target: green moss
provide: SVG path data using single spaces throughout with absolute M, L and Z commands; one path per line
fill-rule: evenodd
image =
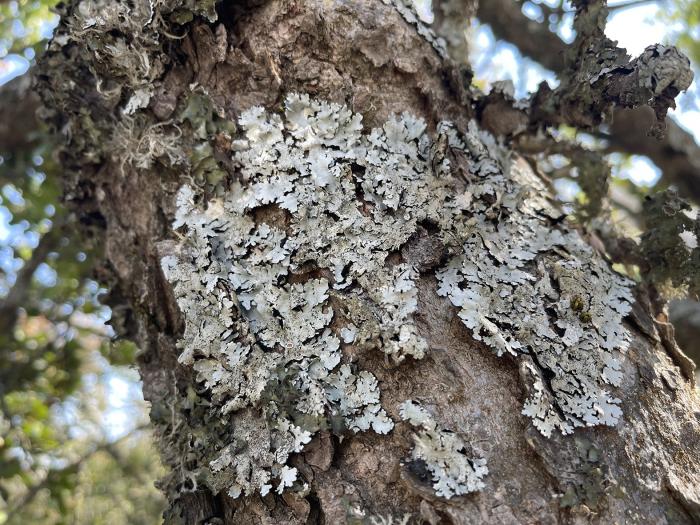
M 575 481 L 567 486 L 565 491 L 559 501 L 560 507 L 575 507 L 583 504 L 591 510 L 598 510 L 604 503 L 607 495 L 611 493 L 616 485 L 609 476 L 607 466 L 602 462 L 601 451 L 595 444 L 583 437 L 575 438 L 577 455 L 572 466 L 572 470 L 575 475 Z

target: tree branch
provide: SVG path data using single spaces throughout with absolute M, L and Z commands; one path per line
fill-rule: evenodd
M 612 5 L 608 8 L 610 12 L 615 11 L 621 10 L 655 2 L 659 0 L 627 0 L 629 1 L 624 1 L 617 4 Z
M 522 55 L 539 63 L 546 68 L 556 73 L 560 73 L 564 71 L 566 64 L 567 44 L 563 41 L 544 24 L 531 19 L 523 14 L 519 5 L 511 0 L 483 0 L 478 3 L 477 18 L 490 26 L 496 38 L 507 41 L 516 46 Z
M 573 23 L 576 38 L 573 44 L 567 47 L 567 62 L 564 71 L 559 76 L 560 84 L 553 92 L 544 82 L 534 97 L 536 108 L 543 116 L 543 120 L 555 123 L 565 123 L 581 129 L 591 130 L 597 128 L 604 120 L 609 111 L 617 107 L 634 108 L 647 105 L 654 109 L 657 119 L 651 131 L 660 138 L 665 130 L 665 120 L 668 109 L 675 106 L 675 97 L 690 86 L 693 76 L 689 60 L 673 46 L 653 45 L 647 47 L 640 56 L 632 60 L 624 48 L 617 47 L 617 42 L 606 37 L 605 30 L 608 15 L 607 0 L 572 0 L 577 11 Z
M 659 140 L 649 135 L 646 131 L 653 125 L 654 119 L 653 111 L 647 107 L 642 107 L 632 110 L 618 108 L 614 110 L 609 139 L 611 150 L 646 156 L 661 169 L 667 182 L 676 185 L 685 195 L 700 203 L 700 149 L 693 137 L 670 118 L 666 118 L 666 133 L 663 139 Z M 522 54 L 558 74 L 562 73 L 566 67 L 566 57 L 571 47 L 550 31 L 546 25 L 533 20 L 523 14 L 518 4 L 510 0 L 489 0 L 480 2 L 477 17 L 491 27 L 496 37 L 509 42 L 516 46 Z
M 28 261 L 22 266 L 17 275 L 16 281 L 6 297 L 0 303 L 0 335 L 8 335 L 13 329 L 17 320 L 18 313 L 18 309 L 21 305 L 25 304 L 30 290 L 31 281 L 39 265 L 45 261 L 51 251 L 56 248 L 60 240 L 63 229 L 61 224 L 54 224 L 50 231 L 49 231 L 42 236 Z
M 31 487 L 20 501 L 8 511 L 6 521 L 10 525 L 13 519 L 45 488 L 59 475 L 68 472 L 79 469 L 82 465 L 97 453 L 103 451 L 109 452 L 114 450 L 117 445 L 139 432 L 150 428 L 150 424 L 144 424 L 136 427 L 122 436 L 112 441 L 106 441 L 96 444 L 89 450 L 74 461 L 62 468 L 50 470 L 43 479 Z M 112 453 L 113 458 L 117 459 Z
M 0 155 L 29 148 L 36 143 L 39 122 L 36 116 L 36 111 L 39 106 L 39 96 L 31 89 L 32 81 L 32 76 L 29 72 L 14 79 L 0 87 Z
M 663 3 L 665 0 L 625 0 L 608 6 L 608 11 L 610 12 L 617 11 L 646 4 L 655 3 Z M 537 4 L 539 8 L 543 10 L 547 14 L 552 14 L 558 16 L 566 14 L 575 13 L 575 9 L 567 8 L 562 5 L 554 7 L 550 7 L 546 4 Z

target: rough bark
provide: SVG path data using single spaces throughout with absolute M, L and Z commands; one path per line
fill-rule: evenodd
M 240 411 L 213 419 L 207 407 L 193 400 L 217 401 L 196 379 L 193 368 L 179 361 L 186 314 L 180 311 L 173 288 L 161 269 L 162 256 L 172 256 L 183 234 L 173 232 L 176 193 L 186 183 L 197 183 L 200 164 L 190 161 L 199 128 L 180 121 L 177 148 L 172 147 L 169 127 L 195 84 L 207 94 L 220 118 L 233 121 L 254 105 L 276 112 L 288 93 L 309 93 L 314 99 L 338 102 L 363 115 L 364 130 L 383 125 L 392 115 L 407 112 L 424 119 L 433 138 L 439 122 L 447 120 L 467 134 L 471 117 L 470 93 L 461 76 L 392 4 L 375 1 L 334 2 L 281 0 L 223 3 L 216 25 L 198 18 L 184 26 L 167 28 L 172 36 L 144 51 L 162 69 L 145 83 L 155 88 L 140 121 L 124 112 L 142 80 L 128 78 L 99 49 L 64 35 L 79 35 L 92 45 L 104 38 L 121 38 L 119 32 L 92 34 L 63 25 L 43 62 L 42 92 L 56 127 L 72 130 L 62 161 L 73 173 L 66 181 L 66 196 L 86 225 L 104 237 L 105 251 L 100 277 L 109 283 L 116 327 L 141 344 L 140 370 L 164 460 L 172 471 L 163 484 L 171 500 L 167 523 L 648 523 L 693 523 L 700 519 L 700 404 L 696 394 L 666 351 L 643 293 L 624 323 L 632 342 L 621 358 L 621 385 L 614 390 L 624 414 L 616 425 L 577 428 L 572 435 L 543 436 L 521 412 L 524 400 L 533 394 L 527 371 L 539 369 L 526 355 L 500 357 L 461 322 L 449 300 L 438 295 L 435 270 L 450 254 L 434 224 L 426 223 L 386 259 L 389 266 L 404 262 L 422 270 L 415 280 L 418 304 L 412 321 L 427 346 L 424 358 L 393 362 L 378 348 L 343 345 L 343 361 L 377 376 L 383 407 L 396 424 L 390 433 L 335 431 L 316 432 L 311 442 L 289 460 L 309 488 L 231 498 L 224 489 L 214 495 L 204 476 L 193 481 L 187 473 L 209 468 L 201 463 L 202 447 L 216 448 L 220 426 L 237 427 L 245 417 Z M 418 431 L 400 418 L 399 405 L 409 399 L 421 399 L 439 422 L 488 463 L 481 490 L 449 499 L 437 496 L 426 463 L 411 457 Z M 467 192 L 477 173 L 467 171 L 458 151 L 438 139 L 429 157 L 437 174 L 446 155 L 464 171 L 445 176 Z M 220 169 L 235 172 L 226 131 L 204 133 Z M 289 282 L 304 283 L 311 278 L 332 280 L 327 269 L 311 267 L 292 274 Z M 262 208 L 253 219 L 279 225 L 290 219 L 275 206 Z M 512 165 L 534 187 L 545 188 L 534 172 L 515 156 Z M 555 216 L 542 218 L 543 223 L 578 240 L 575 231 Z M 523 198 L 522 205 L 545 199 L 546 189 Z M 575 300 L 570 305 L 584 323 L 590 321 Z M 223 190 L 201 184 L 214 200 Z M 78 16 L 70 4 L 63 23 Z M 132 141 L 123 147 L 125 122 Z M 131 35 L 139 47 L 143 35 Z M 358 203 L 366 202 L 358 188 Z M 530 242 L 514 238 L 514 245 Z

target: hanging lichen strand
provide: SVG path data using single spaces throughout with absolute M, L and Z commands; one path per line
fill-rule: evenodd
M 191 186 L 180 189 L 174 228 L 183 232 L 176 251 L 161 260 L 166 277 L 173 285 L 186 322 L 179 362 L 193 368 L 211 396 L 211 412 L 231 420 L 231 438 L 201 467 L 215 492 L 226 488 L 231 496 L 303 486 L 296 470 L 286 465 L 290 454 L 301 451 L 319 429 L 390 432 L 394 425 L 381 406 L 376 376 L 343 361 L 341 344 L 384 351 L 397 364 L 409 356 L 420 360 L 429 350 L 412 319 L 417 307 L 417 270 L 395 256 L 421 225 L 429 226 L 444 245 L 448 263 L 438 270 L 439 294 L 449 298 L 473 336 L 500 354 L 520 355 L 532 375 L 530 393 L 523 410 L 543 434 L 599 424 L 614 425 L 622 412 L 606 386 L 621 383 L 620 365 L 615 353 L 625 348 L 628 338 L 621 321 L 630 308 L 631 295 L 626 282 L 574 233 L 561 226 L 560 214 L 547 200 L 544 183 L 508 159 L 506 151 L 472 122 L 466 135 L 442 122 L 433 141 L 423 121 L 405 113 L 364 134 L 361 116 L 344 107 L 293 94 L 286 98 L 284 116 L 254 106 L 239 117 L 244 135 L 232 144 L 239 177 L 219 198 L 201 203 Z M 466 457 L 462 441 L 444 442 L 433 418 L 415 423 L 424 427 L 413 455 L 426 461 L 439 495 L 446 497 L 479 489 L 487 471 L 484 460 Z M 451 453 L 460 472 L 444 462 Z

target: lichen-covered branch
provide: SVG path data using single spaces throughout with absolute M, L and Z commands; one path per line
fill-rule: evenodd
M 650 46 L 638 57 L 631 60 L 624 49 L 617 47 L 615 42 L 607 38 L 604 33 L 607 17 L 607 0 L 582 0 L 573 2 L 576 12 L 573 29 L 576 33 L 576 39 L 569 50 L 564 74 L 560 76 L 560 85 L 552 92 L 542 86 L 535 96 L 537 110 L 552 117 L 554 122 L 563 122 L 585 129 L 597 126 L 613 107 L 632 108 L 647 104 L 654 109 L 659 124 L 654 129 L 657 135 L 662 135 L 667 109 L 675 106 L 674 98 L 690 86 L 693 76 L 688 59 L 675 48 L 658 44 Z
M 691 135 L 670 118 L 666 118 L 664 135 L 661 139 L 648 133 L 656 125 L 656 116 L 650 107 L 644 105 L 633 110 L 617 107 L 613 109 L 609 139 L 611 150 L 647 156 L 662 170 L 665 179 L 677 186 L 682 194 L 700 203 L 700 148 Z M 566 57 L 574 51 L 544 24 L 531 19 L 523 14 L 518 3 L 511 0 L 490 0 L 480 2 L 477 15 L 480 20 L 490 25 L 496 36 L 514 44 L 524 56 L 532 59 L 558 74 L 563 74 L 566 68 Z

